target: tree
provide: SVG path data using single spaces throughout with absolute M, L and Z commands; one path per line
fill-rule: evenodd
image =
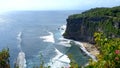
M 9 54 L 9 49 L 3 49 L 0 53 L 0 68 L 10 68 L 9 59 L 10 55 Z

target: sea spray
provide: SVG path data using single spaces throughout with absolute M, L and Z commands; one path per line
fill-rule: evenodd
M 53 58 L 52 58 L 50 63 L 47 64 L 51 66 L 51 68 L 59 68 L 66 67 L 70 67 L 69 62 L 70 64 L 70 60 L 67 55 L 66 55 L 62 53 L 57 49 L 55 47 L 55 52 L 58 54 Z
M 60 41 L 56 44 L 61 45 L 67 47 L 71 47 L 70 42 L 70 40 L 66 39 L 62 37 L 62 38 L 57 39 Z
M 59 29 L 59 30 L 61 34 L 62 35 L 63 35 L 66 29 L 66 25 L 62 25 Z
M 18 47 L 20 50 L 20 51 L 17 58 L 16 63 L 16 67 L 21 68 L 26 68 L 26 63 L 25 54 L 22 50 L 21 46 L 22 40 L 22 32 L 19 32 L 18 36 L 17 37 L 18 43 Z
M 16 63 L 16 66 L 20 68 L 26 68 L 26 64 L 25 53 L 21 51 L 22 52 L 19 52 Z
M 63 36 L 62 36 L 64 33 L 66 29 L 66 25 L 63 25 L 59 27 L 60 36 L 58 40 L 59 42 L 56 44 L 61 45 L 67 47 L 71 47 L 70 43 L 69 45 L 70 41 L 70 40 L 63 38 Z
M 89 56 L 94 60 L 92 61 L 96 61 L 97 63 L 97 61 L 96 57 L 87 51 L 85 47 L 84 47 L 82 43 L 80 43 L 81 47 L 80 48 Z
M 66 67 L 70 67 L 69 62 L 70 64 L 70 60 L 66 54 L 66 52 L 70 49 L 67 49 L 64 53 L 60 52 L 57 48 L 55 48 L 56 56 L 53 58 L 51 60 L 48 64 L 50 66 L 52 67 L 50 68 L 59 68 Z M 58 40 L 58 42 L 54 44 L 56 44 L 61 46 L 70 47 L 72 46 L 68 43 L 71 42 L 69 40 L 62 37 L 62 35 L 65 31 L 66 27 L 65 25 L 62 26 L 57 29 L 60 31 L 60 34 L 57 34 L 61 36 L 54 35 L 57 36 Z
M 54 36 L 55 35 L 51 32 L 47 32 L 50 34 L 46 36 L 42 36 L 39 38 L 43 39 L 44 42 L 48 42 L 55 43 Z
M 17 36 L 18 43 L 18 47 L 20 50 L 21 51 L 22 51 L 21 46 L 22 40 L 21 36 L 22 38 L 22 32 L 19 32 Z
M 77 41 L 70 40 L 72 41 L 69 43 L 79 46 L 77 47 L 81 47 L 79 48 L 84 52 L 90 57 L 94 60 L 92 61 L 97 61 L 96 57 L 87 51 L 85 47 L 84 48 L 83 44 Z
M 75 43 L 73 44 L 79 46 L 81 50 L 87 54 L 87 55 L 93 59 L 93 61 L 97 61 L 96 57 L 87 51 L 86 49 L 81 42 L 76 41 L 68 39 L 66 39 L 62 37 L 62 38 L 59 39 L 62 40 L 67 41 L 67 43 L 68 43 L 70 44 L 66 46 L 71 47 L 70 43 L 72 43 L 70 42 Z M 64 34 L 66 29 L 66 25 L 64 25 L 59 28 L 61 34 L 63 35 Z M 60 42 L 63 44 L 66 44 L 66 42 Z M 88 65 L 87 63 L 86 65 Z

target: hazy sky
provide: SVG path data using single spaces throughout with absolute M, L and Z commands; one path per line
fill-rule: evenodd
M 89 9 L 95 7 L 104 7 L 119 6 L 120 4 L 120 0 L 0 0 L 0 11 L 4 11 L 15 10 L 80 10 Z

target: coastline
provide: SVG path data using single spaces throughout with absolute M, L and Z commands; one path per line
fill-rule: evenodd
M 83 52 L 84 53 L 92 59 L 93 61 L 97 62 L 98 60 L 97 59 L 97 55 L 101 54 L 100 53 L 100 52 L 94 45 L 87 42 L 83 42 L 72 40 L 70 40 L 70 44 L 74 46 L 74 45 L 79 47 Z M 84 65 L 82 66 L 85 67 L 89 65 L 89 62 L 88 62 Z
M 93 45 L 86 42 L 82 42 L 78 41 L 70 40 L 70 44 L 73 45 L 77 46 L 87 55 L 94 61 L 97 62 L 97 55 L 99 54 L 99 50 Z
M 69 40 L 69 42 L 72 45 L 72 44 L 78 46 L 84 53 L 86 53 L 88 56 L 91 57 L 92 60 L 97 62 L 97 55 L 99 55 L 100 53 L 99 50 L 94 45 L 87 42 L 80 42 L 80 41 L 76 41 L 71 39 L 67 39 L 67 40 Z M 63 35 L 65 33 L 65 30 L 66 30 L 66 25 L 61 26 L 60 28 L 64 29 L 63 30 L 61 34 Z M 85 66 L 89 65 L 89 63 L 85 64 Z M 65 38 L 66 39 L 66 38 Z
M 81 42 L 85 48 L 88 52 L 96 57 L 98 57 L 96 56 L 100 54 L 100 51 L 92 44 L 85 42 Z

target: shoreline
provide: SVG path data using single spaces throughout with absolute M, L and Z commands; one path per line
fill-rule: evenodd
M 97 62 L 97 55 L 99 54 L 99 50 L 93 45 L 89 43 L 85 42 L 76 41 L 72 40 L 70 40 L 70 44 L 73 45 L 78 46 L 83 52 L 84 53 L 90 57 L 93 61 Z
M 100 52 L 94 45 L 87 42 L 82 42 L 78 41 L 70 40 L 70 44 L 73 44 L 79 47 L 83 52 L 84 53 L 88 56 L 94 61 L 97 62 L 98 61 L 97 56 L 98 54 L 99 56 Z M 89 65 L 89 61 L 84 65 L 82 66 L 85 67 Z
M 68 42 L 71 44 L 75 44 L 77 46 L 85 53 L 94 61 L 97 62 L 97 55 L 101 54 L 100 53 L 100 51 L 95 47 L 96 46 L 87 42 L 83 42 L 77 41 L 70 39 L 64 38 L 70 41 Z M 62 36 L 64 32 L 65 34 L 66 26 L 67 25 L 64 25 L 60 27 L 64 29 L 62 34 Z M 85 66 L 89 64 L 89 61 L 86 65 L 85 63 Z M 64 27 L 63 28 L 63 26 L 64 26 Z
M 82 53 L 84 53 L 88 56 L 95 62 L 97 62 L 98 61 L 97 56 L 98 55 L 100 54 L 100 51 L 95 47 L 96 46 L 87 42 L 83 42 L 72 40 L 71 39 L 69 43 L 74 46 L 76 46 L 80 48 L 81 51 L 82 49 Z M 89 61 L 82 66 L 83 68 L 89 65 Z M 69 39 L 68 38 L 68 40 L 69 40 Z
M 81 42 L 85 48 L 88 52 L 96 57 L 98 57 L 96 56 L 100 54 L 100 51 L 92 44 L 85 42 Z
M 96 56 L 100 54 L 100 52 L 94 45 L 87 42 L 82 42 L 69 39 L 65 38 L 65 39 L 70 40 L 70 43 L 74 41 L 74 45 L 75 44 L 77 43 L 77 47 L 78 45 L 82 51 L 83 50 L 85 52 L 86 53 L 84 50 L 85 49 L 88 53 L 91 53 L 87 56 L 89 56 L 93 59 L 90 55 L 92 55 L 96 57 L 98 57 Z M 64 26 L 59 27 L 63 29 L 62 34 L 61 32 L 62 36 L 64 34 L 66 29 L 66 25 L 62 25 Z M 83 48 L 83 49 L 82 49 L 82 48 Z

